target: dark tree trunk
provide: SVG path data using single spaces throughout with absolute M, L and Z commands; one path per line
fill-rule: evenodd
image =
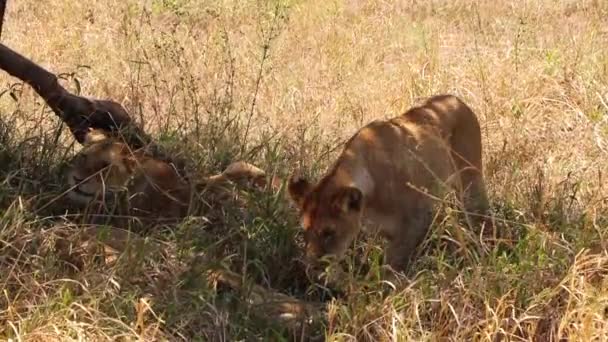
M 90 128 L 101 129 L 109 133 L 116 133 L 120 130 L 127 142 L 134 147 L 141 147 L 150 142 L 149 137 L 131 119 L 128 113 L 119 103 L 109 100 L 100 100 L 87 98 L 73 94 L 60 85 L 56 76 L 35 63 L 0 43 L 0 68 L 4 70 L 11 75 L 29 84 L 46 102 L 49 106 L 67 125 L 78 142 L 83 143 L 85 136 Z
M 4 20 L 4 16 L 6 7 L 6 4 L 8 0 L 0 0 L 0 36 L 1 38 L 3 24 Z

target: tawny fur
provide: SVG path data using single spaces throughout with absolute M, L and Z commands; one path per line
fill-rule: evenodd
M 191 183 L 179 174 L 175 167 L 167 162 L 155 159 L 145 154 L 143 150 L 132 150 L 125 144 L 113 138 L 108 138 L 100 131 L 92 130 L 88 135 L 83 150 L 72 160 L 67 176 L 70 189 L 67 197 L 74 203 L 86 206 L 97 205 L 106 207 L 111 204 L 118 209 L 120 215 L 154 218 L 158 217 L 169 218 L 180 218 L 187 215 L 192 203 L 193 191 L 200 191 L 212 186 L 216 187 L 227 182 L 246 180 L 256 184 L 265 184 L 265 174 L 261 169 L 242 161 L 232 163 L 221 174 L 195 180 Z
M 359 130 L 346 144 L 335 164 L 315 186 L 300 177 L 292 177 L 288 186 L 290 196 L 300 208 L 302 225 L 305 230 L 305 236 L 307 253 L 313 260 L 325 255 L 333 255 L 340 260 L 357 235 L 363 222 L 374 224 L 387 239 L 386 261 L 395 270 L 405 270 L 413 253 L 428 231 L 432 218 L 435 201 L 430 195 L 441 198 L 447 189 L 455 189 L 463 200 L 467 212 L 482 215 L 487 214 L 488 200 L 483 178 L 481 136 L 479 123 L 471 109 L 458 98 L 449 94 L 430 98 L 421 106 L 412 108 L 404 114 L 389 120 L 374 121 Z

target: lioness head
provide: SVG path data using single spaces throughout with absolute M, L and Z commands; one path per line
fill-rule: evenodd
M 298 177 L 291 177 L 288 186 L 288 193 L 300 210 L 301 224 L 305 232 L 304 236 L 306 245 L 306 252 L 311 261 L 327 255 L 342 259 L 346 251 L 360 230 L 360 225 L 363 200 L 363 195 L 360 189 L 352 186 L 342 186 L 330 184 L 326 184 L 322 181 L 315 187 L 305 179 Z
M 131 151 L 127 145 L 114 139 L 109 138 L 99 131 L 91 131 L 86 138 L 84 148 L 71 160 L 67 175 L 67 180 L 70 187 L 68 198 L 73 201 L 85 205 L 96 199 L 124 189 L 132 177 L 136 162 Z

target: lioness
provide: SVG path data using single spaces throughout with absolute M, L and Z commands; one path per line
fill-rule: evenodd
M 108 137 L 101 130 L 90 130 L 85 139 L 84 147 L 73 159 L 67 172 L 67 177 L 69 186 L 68 197 L 72 202 L 85 206 L 96 204 L 102 206 L 115 205 L 121 215 L 144 217 L 180 218 L 188 214 L 193 190 L 201 190 L 211 185 L 217 185 L 225 182 L 246 179 L 256 184 L 264 184 L 265 174 L 261 169 L 242 161 L 232 163 L 220 174 L 190 182 L 177 171 L 173 164 L 163 160 L 156 159 L 146 154 L 143 149 L 133 150 L 126 144 L 115 138 Z
M 373 121 L 361 129 L 347 142 L 340 156 L 322 179 L 315 186 L 299 176 L 292 176 L 288 185 L 288 193 L 300 210 L 301 223 L 305 231 L 306 253 L 311 261 L 328 254 L 341 259 L 359 231 L 363 220 L 378 224 L 381 235 L 389 241 L 384 260 L 396 271 L 405 271 L 415 249 L 424 237 L 432 220 L 433 196 L 441 196 L 447 183 L 459 192 L 468 212 L 485 215 L 489 206 L 482 173 L 482 152 L 480 128 L 477 118 L 470 108 L 457 97 L 449 95 L 441 95 L 430 98 L 421 106 L 412 108 L 404 114 L 389 120 Z

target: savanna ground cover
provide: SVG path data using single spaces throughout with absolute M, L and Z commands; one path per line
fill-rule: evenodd
M 449 207 L 435 223 L 403 288 L 391 291 L 380 281 L 381 241 L 374 237 L 362 235 L 348 259 L 338 291 L 311 283 L 303 271 L 297 215 L 280 193 L 244 192 L 248 204 L 245 210 L 227 205 L 209 221 L 204 215 L 189 217 L 179 224 L 150 227 L 143 248 L 121 254 L 111 263 L 104 263 L 86 253 L 63 259 L 56 240 L 83 230 L 60 199 L 65 187 L 61 172 L 79 147 L 67 131 L 31 89 L 2 73 L 0 83 L 0 338 L 16 340 L 297 340 L 304 339 L 396 341 L 423 340 L 608 340 L 608 181 L 608 1 L 477 1 L 303 1 L 101 0 L 47 2 L 9 0 L 2 37 L 3 43 L 57 73 L 73 92 L 120 101 L 163 147 L 187 159 L 192 169 L 205 175 L 219 171 L 231 161 L 242 158 L 284 178 L 295 170 L 318 177 L 335 157 L 345 139 L 370 120 L 398 115 L 430 94 L 453 93 L 464 99 L 479 116 L 483 133 L 485 173 L 496 222 L 510 244 L 488 244 L 467 230 Z M 248 280 L 301 299 L 327 302 L 326 319 L 291 330 L 257 315 L 238 294 L 227 294 L 209 285 L 202 273 L 217 264 L 237 272 Z

